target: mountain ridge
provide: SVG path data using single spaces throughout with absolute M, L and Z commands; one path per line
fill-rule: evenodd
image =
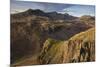
M 26 11 L 15 14 L 12 14 L 10 15 L 16 18 L 20 17 L 21 16 L 22 17 L 26 16 L 25 17 L 29 16 L 33 16 L 33 15 L 37 16 L 41 16 L 44 17 L 42 16 L 47 17 L 52 20 L 67 20 L 76 19 L 77 17 L 72 16 L 68 14 L 63 14 L 55 12 L 45 12 L 39 9 L 33 10 L 34 9 L 30 9 L 26 10 Z M 18 16 L 19 17 L 17 17 L 17 16 Z

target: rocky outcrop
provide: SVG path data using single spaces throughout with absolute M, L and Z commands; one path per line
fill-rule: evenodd
M 91 29 L 90 29 L 84 32 L 77 34 L 69 39 L 70 40 L 64 41 L 59 41 L 51 39 L 46 40 L 46 43 L 45 41 L 43 49 L 39 57 L 41 64 L 55 64 L 64 63 L 79 62 L 86 62 L 95 61 L 95 36 L 94 32 L 95 34 L 95 29 L 93 28 Z

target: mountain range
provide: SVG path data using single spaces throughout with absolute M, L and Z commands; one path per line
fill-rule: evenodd
M 63 14 L 55 12 L 45 12 L 39 9 L 34 10 L 32 9 L 27 9 L 29 10 L 15 14 L 11 14 L 11 64 L 14 65 L 22 65 L 26 63 L 26 65 L 33 64 L 45 64 L 60 63 L 75 62 L 90 61 L 94 61 L 95 55 L 94 50 L 94 38 L 92 38 L 93 40 L 89 41 L 89 37 L 94 37 L 94 34 L 92 34 L 95 30 L 94 31 L 95 25 L 95 18 L 96 17 L 92 16 L 85 15 L 81 17 L 77 17 L 67 14 Z M 85 44 L 83 44 L 83 46 L 81 48 L 78 46 L 75 44 L 79 44 L 81 37 L 83 41 L 80 43 L 86 43 L 84 42 L 85 40 L 87 45 L 92 43 L 91 49 L 90 46 L 85 46 Z M 80 54 L 81 51 L 85 52 L 85 55 L 84 53 Z M 93 52 L 93 56 L 89 55 L 91 54 L 91 52 Z M 86 51 L 86 50 L 90 50 L 90 52 Z M 66 55 L 66 52 L 68 52 L 68 55 Z M 92 35 L 87 35 L 89 33 Z M 83 56 L 84 54 L 85 58 L 83 58 Z M 91 31 L 93 28 L 93 32 Z M 82 59 L 78 59 L 82 57 Z M 31 60 L 33 57 L 33 61 Z M 77 50 L 78 48 L 79 47 L 79 50 Z M 83 32 L 85 33 L 82 33 Z M 68 44 L 65 44 L 66 43 Z M 60 49 L 62 50 L 59 50 Z

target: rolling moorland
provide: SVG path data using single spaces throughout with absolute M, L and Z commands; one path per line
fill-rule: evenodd
M 11 14 L 11 65 L 24 65 L 49 64 L 69 63 L 80 62 L 86 62 L 95 61 L 95 18 L 94 16 L 90 16 L 86 15 L 79 17 L 72 16 L 66 13 L 67 14 L 63 14 L 55 12 L 45 12 L 41 10 L 37 9 L 36 10 L 28 9 L 27 11 L 18 13 L 16 14 Z

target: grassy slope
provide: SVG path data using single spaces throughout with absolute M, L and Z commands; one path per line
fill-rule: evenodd
M 95 60 L 95 42 L 94 44 L 95 40 L 94 42 L 95 38 L 95 28 L 92 28 L 84 32 L 82 32 L 80 33 L 75 35 L 68 40 L 67 41 L 63 41 L 51 39 L 50 38 L 45 41 L 44 46 L 42 50 L 40 55 L 36 57 L 32 56 L 34 57 L 26 58 L 25 60 L 21 61 L 20 61 L 17 63 L 13 65 L 24 65 L 39 64 L 56 64 L 63 63 L 78 62 L 93 61 Z
M 94 40 L 95 38 L 95 28 L 92 28 L 84 32 L 82 32 L 78 34 L 77 34 L 69 39 L 70 40 L 74 40 L 81 39 L 85 40 L 83 39 Z
M 94 37 L 95 33 L 95 29 L 93 28 L 91 29 L 90 29 L 84 32 L 77 34 L 69 39 L 70 40 L 64 41 L 56 41 L 51 39 L 51 40 L 49 39 L 45 42 L 43 50 L 41 53 L 40 57 L 41 61 L 41 64 L 49 64 L 60 63 L 75 62 L 81 62 L 90 61 L 94 61 L 95 59 L 95 43 L 94 45 L 95 35 Z M 53 44 L 51 43 L 54 42 Z M 51 47 L 48 46 L 50 45 Z

